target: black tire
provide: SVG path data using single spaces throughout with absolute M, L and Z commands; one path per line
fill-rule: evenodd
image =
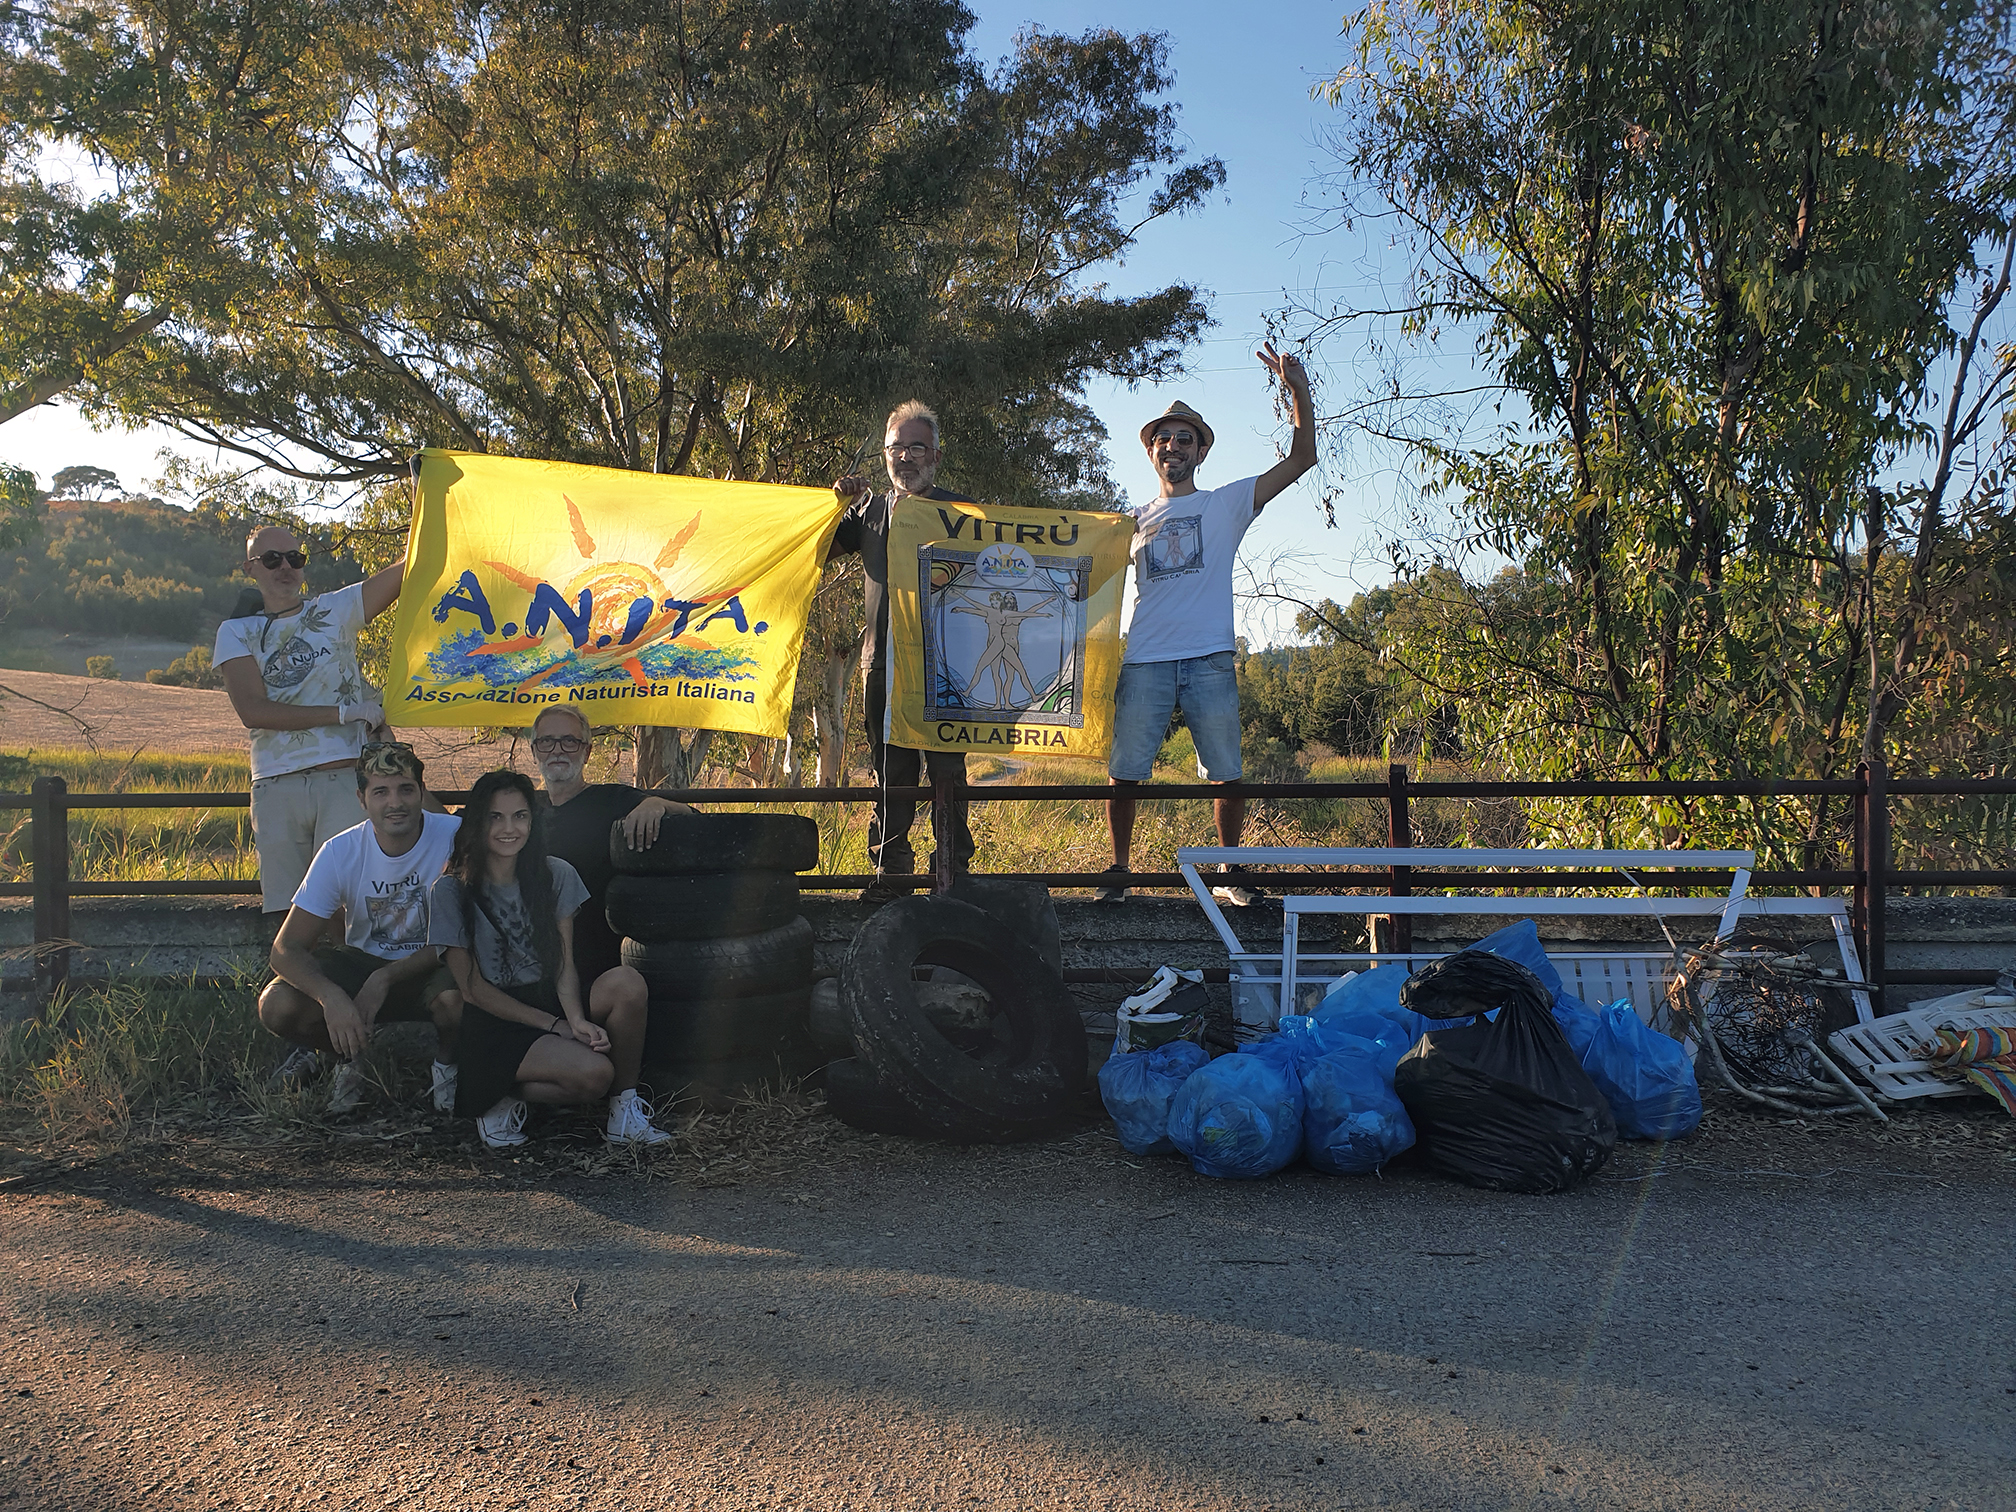
M 857 934 L 846 957 L 841 989 L 859 1055 L 885 1086 L 926 1116 L 948 1108 L 997 1125 L 1042 1124 L 1069 1112 L 1086 1084 L 1087 1060 L 1082 1020 L 1059 975 L 997 920 L 968 904 L 945 898 L 911 897 L 882 908 Z M 912 976 L 917 965 L 950 967 L 977 983 L 994 1001 L 997 1039 L 982 1053 L 969 1054 L 947 1040 L 920 1003 Z
M 1018 939 L 1031 946 L 1060 976 L 1063 969 L 1060 926 L 1055 906 L 1048 889 L 1041 884 L 962 874 L 954 880 L 950 896 L 976 907 L 1000 921 Z
M 854 1051 L 851 1024 L 840 998 L 838 979 L 828 978 L 814 983 L 810 997 L 809 1018 L 810 1035 L 815 1045 L 836 1055 L 852 1057 Z
M 704 1063 L 811 1050 L 808 1024 L 810 987 L 755 997 L 693 1001 L 650 1001 L 645 1060 L 655 1063 Z
M 726 870 L 758 870 L 794 873 L 816 869 L 819 862 L 819 831 L 814 819 L 794 815 L 733 813 L 723 814 L 668 815 L 662 822 L 656 842 L 644 850 L 631 850 L 619 823 L 611 827 L 610 854 L 614 870 L 621 876 L 662 876 Z
M 617 935 L 647 942 L 734 938 L 765 934 L 788 925 L 799 912 L 799 890 L 796 875 L 775 871 L 720 871 L 647 877 L 619 876 L 611 879 L 605 898 L 607 920 Z
M 828 1109 L 841 1121 L 862 1131 L 957 1144 L 994 1144 L 1038 1139 L 1060 1131 L 1062 1120 L 1010 1123 L 999 1123 L 974 1116 L 969 1112 L 947 1108 L 925 1111 L 878 1080 L 873 1071 L 857 1057 L 831 1061 L 824 1070 Z
M 810 987 L 814 965 L 814 932 L 810 922 L 801 916 L 780 927 L 759 934 L 708 939 L 652 942 L 626 938 L 621 943 L 621 961 L 643 975 L 653 999 L 670 1002 L 764 996 Z

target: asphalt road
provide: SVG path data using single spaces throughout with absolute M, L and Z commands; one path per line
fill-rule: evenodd
M 202 1146 L 86 1171 L 0 1202 L 0 1498 L 12 1508 L 1185 1508 L 1988 1509 L 2016 1507 L 2016 1195 L 2008 1146 L 1913 1149 L 1831 1131 L 1759 1135 L 1723 1126 L 1665 1154 L 1633 1148 L 1584 1191 L 1548 1200 L 1481 1194 L 1408 1170 L 1380 1182 L 1288 1175 L 1254 1185 L 1204 1181 L 1175 1160 L 1133 1162 L 1101 1131 L 1045 1148 L 953 1153 L 847 1137 L 814 1166 L 713 1186 L 383 1145 L 268 1153 Z

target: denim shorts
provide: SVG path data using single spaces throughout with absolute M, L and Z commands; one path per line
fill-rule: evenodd
M 1240 715 L 1235 653 L 1229 649 L 1205 657 L 1122 665 L 1116 689 L 1113 736 L 1109 758 L 1109 776 L 1126 781 L 1148 781 L 1152 776 L 1153 761 L 1167 734 L 1172 713 L 1180 706 L 1195 744 L 1200 775 L 1207 781 L 1236 781 L 1242 776 Z

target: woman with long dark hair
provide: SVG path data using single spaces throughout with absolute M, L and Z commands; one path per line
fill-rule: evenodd
M 573 921 L 589 893 L 574 867 L 547 852 L 531 780 L 518 772 L 502 770 L 483 774 L 471 791 L 445 872 L 431 887 L 428 942 L 442 949 L 464 1002 L 456 1114 L 475 1118 L 483 1141 L 494 1149 L 522 1144 L 526 1102 L 569 1105 L 609 1094 L 608 1140 L 622 1143 L 659 1144 L 672 1137 L 651 1125 L 651 1111 L 636 1091 L 646 1025 L 643 1005 L 622 1001 L 604 1005 L 599 1020 L 586 1010 L 572 953 Z

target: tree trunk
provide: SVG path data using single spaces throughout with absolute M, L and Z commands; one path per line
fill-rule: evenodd
M 820 688 L 812 704 L 817 757 L 816 784 L 822 787 L 846 787 L 845 754 L 845 733 L 852 682 L 850 674 L 854 660 L 848 649 L 828 652 L 822 661 Z
M 634 784 L 643 789 L 684 789 L 696 786 L 715 732 L 711 730 L 684 731 L 667 727 L 639 727 L 636 732 Z

